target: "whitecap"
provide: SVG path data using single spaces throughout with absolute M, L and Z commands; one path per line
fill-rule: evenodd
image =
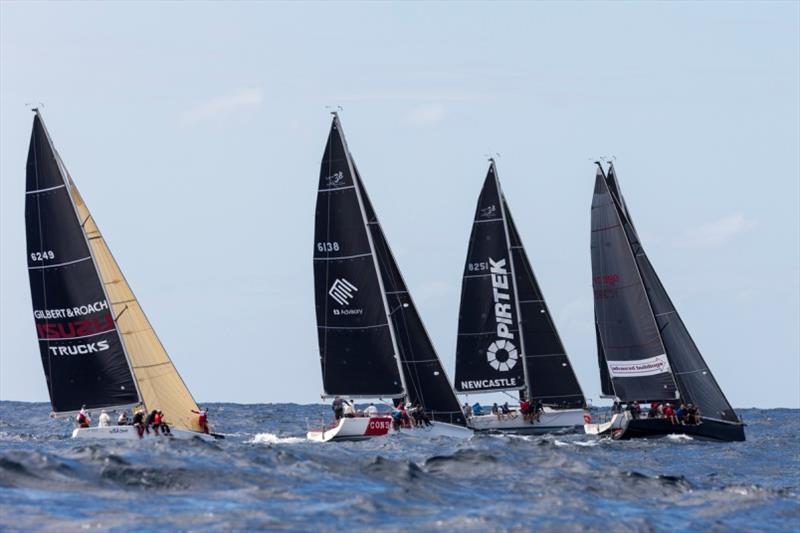
M 280 437 L 272 433 L 266 433 L 258 433 L 250 440 L 246 441 L 246 443 L 266 444 L 293 444 L 303 442 L 306 440 L 300 437 Z

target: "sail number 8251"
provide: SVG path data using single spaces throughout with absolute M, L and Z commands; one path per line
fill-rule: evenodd
M 55 257 L 55 253 L 51 250 L 46 251 L 36 252 L 30 253 L 31 261 L 44 261 L 56 258 Z
M 318 242 L 317 247 L 318 251 L 322 252 L 326 252 L 339 251 L 340 247 L 339 243 L 334 241 L 335 242 Z

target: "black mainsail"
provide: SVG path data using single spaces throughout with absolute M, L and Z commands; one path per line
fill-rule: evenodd
M 38 111 L 34 117 L 26 170 L 26 222 L 28 266 L 34 317 L 41 357 L 54 413 L 66 413 L 78 410 L 85 404 L 89 409 L 136 404 L 140 399 L 128 360 L 100 277 L 71 194 L 72 185 L 66 178 Z
M 89 409 L 106 407 L 117 408 L 138 404 L 149 409 L 158 408 L 167 413 L 171 428 L 199 432 L 197 405 L 155 332 L 114 257 L 89 209 L 52 143 L 40 114 L 36 111 L 29 150 L 26 181 L 26 220 L 29 274 L 35 323 L 52 406 L 55 413 L 69 413 L 85 404 Z
M 582 408 L 585 400 L 541 292 L 499 183 L 495 162 L 491 160 L 476 209 L 463 276 L 456 355 L 456 390 L 463 393 L 520 390 L 527 397 L 560 407 Z
M 611 191 L 631 248 L 635 258 L 658 328 L 682 402 L 695 404 L 706 417 L 716 418 L 737 423 L 739 419 L 713 376 L 666 291 L 651 263 L 639 239 L 618 184 L 613 164 L 610 164 L 606 180 Z
M 614 198 L 611 193 L 602 171 L 598 169 L 592 205 L 591 226 L 591 252 L 596 324 L 615 394 L 621 401 L 675 399 L 677 391 L 666 354 L 648 298 Z
M 325 394 L 355 397 L 392 397 L 420 403 L 435 421 L 465 425 L 463 414 L 444 370 L 412 300 L 346 144 L 338 115 L 334 114 L 328 141 L 323 158 L 317 200 L 314 263 L 318 333 Z

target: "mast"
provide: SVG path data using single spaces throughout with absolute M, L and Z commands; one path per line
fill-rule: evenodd
M 402 366 L 400 359 L 398 346 L 394 326 L 390 316 L 394 311 L 390 310 L 386 296 L 384 284 L 378 262 L 374 244 L 371 232 L 368 226 L 363 200 L 361 196 L 360 187 L 356 186 L 355 190 L 365 231 L 371 252 L 373 262 L 377 276 L 381 296 L 387 321 L 389 328 L 394 355 L 403 391 L 407 397 L 408 391 Z M 350 173 L 356 183 L 357 177 L 345 136 L 341 127 L 341 122 L 337 112 L 333 111 L 334 120 L 338 125 Z
M 514 261 L 508 226 L 508 219 L 506 215 L 504 195 L 501 188 L 494 158 L 489 158 L 490 164 L 493 172 L 500 201 L 501 216 L 503 220 L 503 225 L 509 262 L 510 277 L 514 280 L 512 284 L 519 332 L 521 357 L 524 377 L 526 398 L 530 399 L 532 395 L 531 382 L 529 376 L 528 364 L 526 354 L 524 329 L 522 325 L 524 320 L 521 310 L 518 293 L 517 280 L 515 273 Z

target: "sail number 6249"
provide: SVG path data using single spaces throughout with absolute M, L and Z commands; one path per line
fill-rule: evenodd
M 56 258 L 55 257 L 55 253 L 51 250 L 46 251 L 36 252 L 30 253 L 31 261 L 44 261 Z

